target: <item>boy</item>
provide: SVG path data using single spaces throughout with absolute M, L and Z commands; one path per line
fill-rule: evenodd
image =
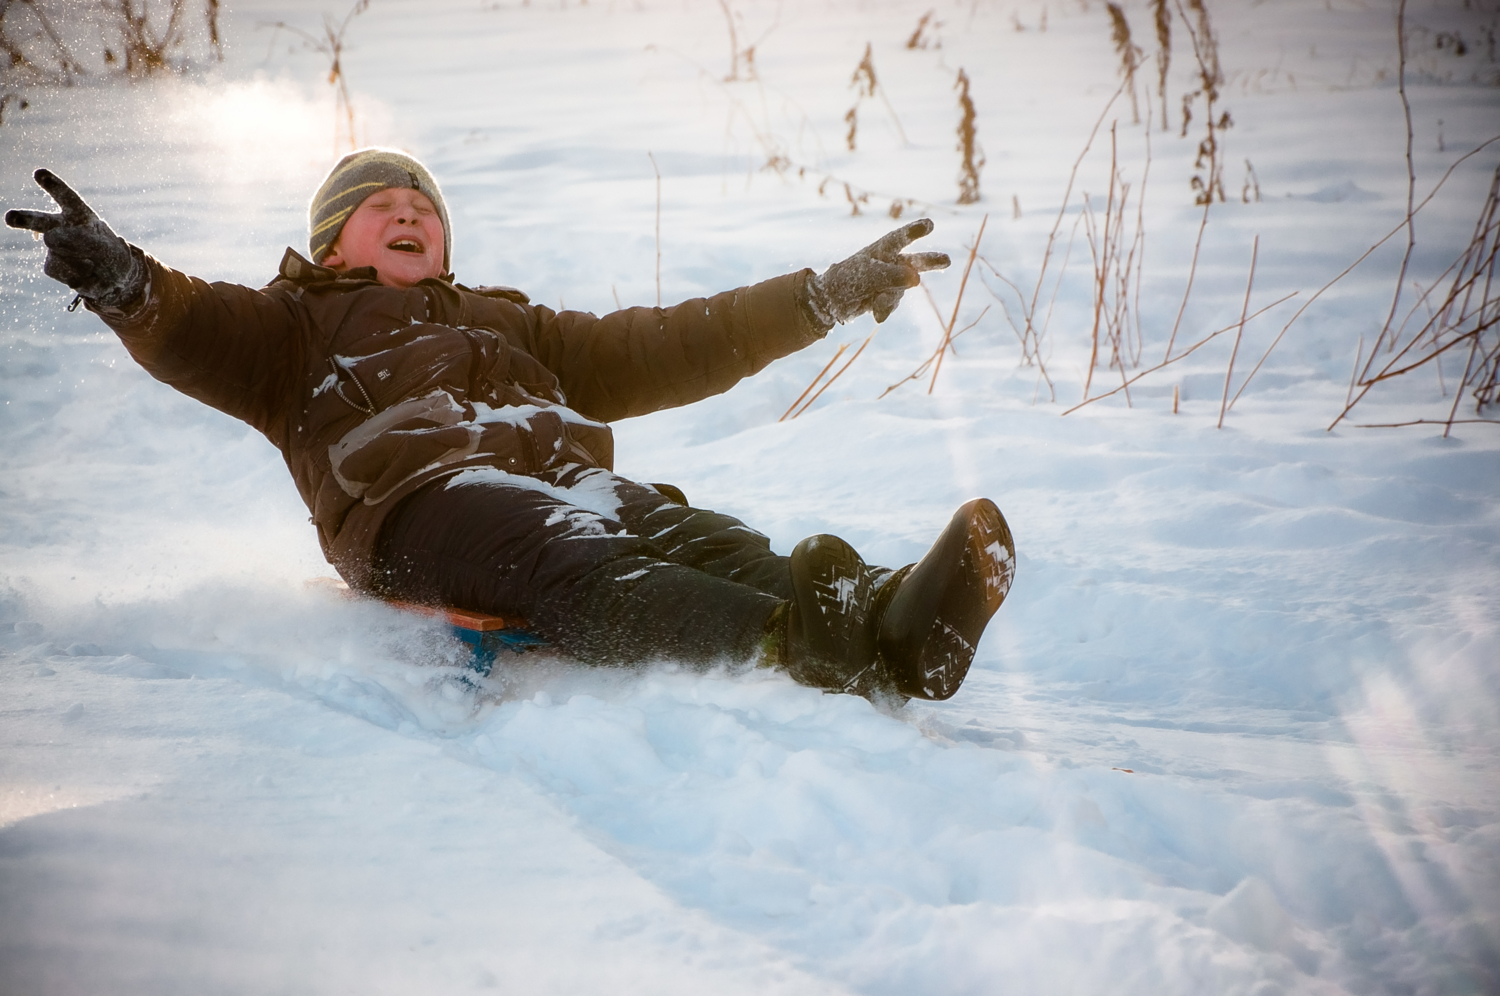
M 48 250 L 44 273 L 70 286 L 152 376 L 257 428 L 280 449 L 315 523 L 325 555 L 353 588 L 373 594 L 522 618 L 569 656 L 597 665 L 667 658 L 693 663 L 756 657 L 812 687 L 863 694 L 947 699 L 966 676 L 979 636 L 1008 591 L 1015 561 L 1009 531 L 994 503 L 979 498 L 963 506 L 923 560 L 898 571 L 869 567 L 837 536 L 810 536 L 787 559 L 772 554 L 767 538 L 728 516 L 690 507 L 675 487 L 635 483 L 614 475 L 610 421 L 689 403 L 719 392 L 867 310 L 882 322 L 924 270 L 949 266 L 946 254 L 899 252 L 933 227 L 926 219 L 907 225 L 817 276 L 806 270 L 671 308 L 631 308 L 604 316 L 547 310 L 512 288 L 464 287 L 449 273 L 452 235 L 441 191 L 423 164 L 397 151 L 365 148 L 338 162 L 310 204 L 310 261 L 288 248 L 276 279 L 262 290 L 200 280 L 170 269 L 118 237 L 65 183 L 45 169 L 34 175 L 62 212 L 8 211 L 6 224 L 41 234 Z

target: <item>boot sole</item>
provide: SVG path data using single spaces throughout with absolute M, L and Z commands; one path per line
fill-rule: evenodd
M 901 582 L 881 622 L 878 641 L 880 655 L 902 694 L 932 700 L 949 699 L 959 688 L 967 674 L 983 631 L 1008 594 L 1015 571 L 1014 543 L 1007 525 L 998 508 L 989 499 L 975 499 L 961 507 L 926 555 Z

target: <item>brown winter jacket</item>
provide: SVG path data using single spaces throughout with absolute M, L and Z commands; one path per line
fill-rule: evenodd
M 506 288 L 470 288 L 433 278 L 403 290 L 380 285 L 371 267 L 340 273 L 310 263 L 288 248 L 277 279 L 262 290 L 192 278 L 147 257 L 151 277 L 145 300 L 126 311 L 98 310 L 135 359 L 155 378 L 254 427 L 279 448 L 318 529 L 324 554 L 352 586 L 365 588 L 380 523 L 399 499 L 435 478 L 480 465 L 526 475 L 565 461 L 612 468 L 614 441 L 608 422 L 686 404 L 716 394 L 821 336 L 798 304 L 809 270 L 666 308 L 630 308 L 601 317 L 531 305 L 523 293 Z

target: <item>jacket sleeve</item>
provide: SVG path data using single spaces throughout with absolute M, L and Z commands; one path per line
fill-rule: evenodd
M 261 291 L 230 283 L 209 283 L 174 270 L 147 256 L 150 284 L 144 301 L 128 311 L 91 308 L 116 332 L 130 354 L 153 377 L 202 402 L 252 425 L 278 443 L 285 430 L 286 403 L 296 388 L 296 372 L 302 370 L 302 310 L 290 294 L 279 290 Z
M 798 300 L 811 270 L 804 270 L 709 297 L 692 299 L 670 308 L 629 308 L 600 317 L 580 312 L 554 312 L 540 305 L 529 309 L 532 322 L 530 352 L 558 377 L 570 408 L 590 418 L 610 421 L 688 404 L 725 391 L 773 361 L 821 339 L 824 333 L 813 327 Z

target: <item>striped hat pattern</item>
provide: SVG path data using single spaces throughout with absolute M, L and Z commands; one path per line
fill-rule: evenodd
M 444 231 L 444 270 L 450 269 L 452 234 L 446 207 L 436 181 L 427 169 L 414 158 L 398 151 L 371 147 L 351 153 L 338 162 L 318 190 L 309 207 L 309 247 L 313 262 L 321 263 L 338 237 L 350 214 L 370 195 L 382 189 L 393 187 L 414 189 L 428 197 L 437 209 Z

